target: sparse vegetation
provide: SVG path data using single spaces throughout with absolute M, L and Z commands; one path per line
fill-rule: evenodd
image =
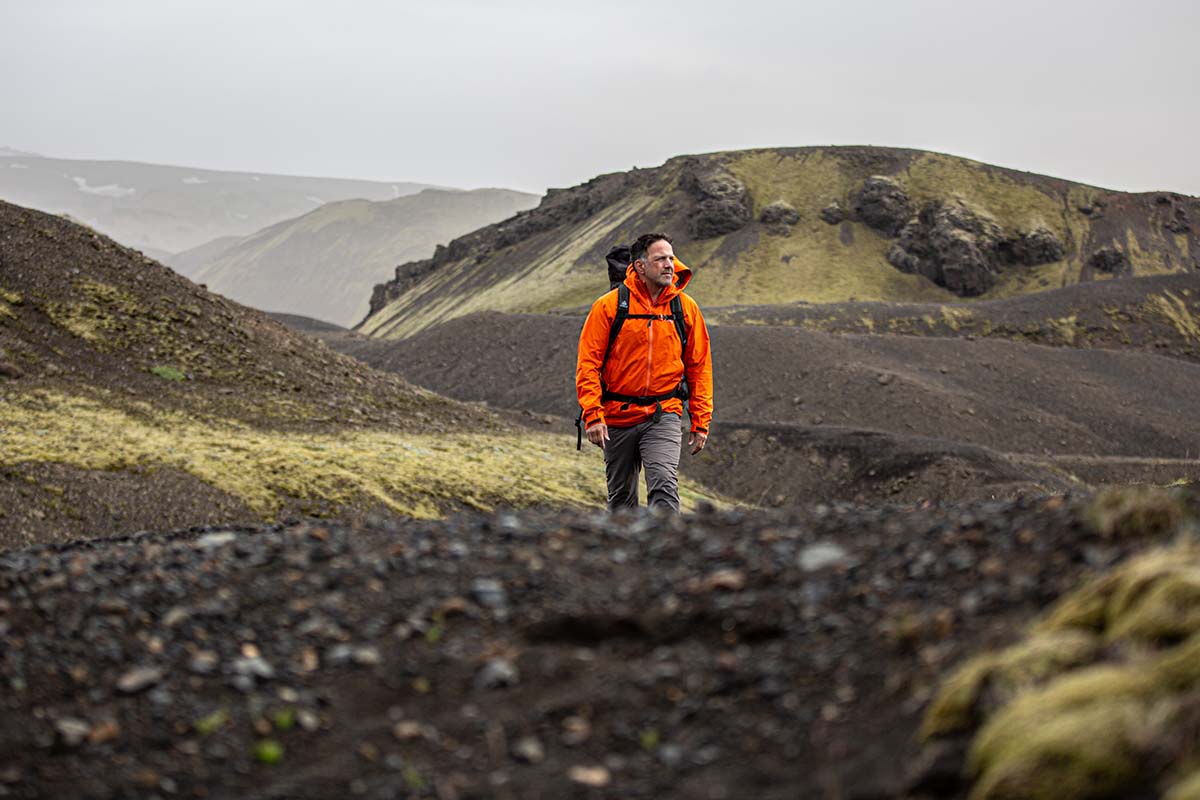
M 0 465 L 14 466 L 30 462 L 56 462 L 93 470 L 117 470 L 150 466 L 178 468 L 239 499 L 265 518 L 270 518 L 288 502 L 299 501 L 314 511 L 332 511 L 353 504 L 379 505 L 418 517 L 437 517 L 449 509 L 467 507 L 489 510 L 503 504 L 518 507 L 546 504 L 568 507 L 603 506 L 603 463 L 590 452 L 579 455 L 558 436 L 514 432 L 485 433 L 403 434 L 376 430 L 297 434 L 261 430 L 230 421 L 198 419 L 145 406 L 136 412 L 120 410 L 99 400 L 47 393 L 14 397 L 0 408 L 0 426 L 5 438 Z M 691 485 L 680 492 L 688 508 L 709 496 Z
M 968 766 L 976 781 L 971 796 L 977 800 L 1110 797 L 1160 781 L 1170 797 L 1186 796 L 1195 789 L 1193 778 L 1160 771 L 1167 763 L 1188 764 L 1200 757 L 1200 744 L 1187 733 L 1195 712 L 1189 700 L 1200 685 L 1200 549 L 1177 495 L 1151 489 L 1103 493 L 1092 506 L 1093 525 L 1103 536 L 1143 536 L 1185 531 L 1185 538 L 1172 547 L 1146 553 L 1062 599 L 1033 630 L 1026 641 L 1001 652 L 979 656 L 962 666 L 947 680 L 925 717 L 923 732 L 929 738 L 978 728 L 971 747 Z M 1168 751 L 1174 754 L 1169 761 L 1155 761 Z
M 172 366 L 158 365 L 150 369 L 151 373 L 167 380 L 176 381 L 182 381 L 186 379 L 186 374 L 180 370 Z
M 1200 342 L 1200 324 L 1184 300 L 1169 291 L 1165 291 L 1160 295 L 1153 295 L 1148 298 L 1148 309 L 1164 318 L 1187 340 L 1191 342 Z

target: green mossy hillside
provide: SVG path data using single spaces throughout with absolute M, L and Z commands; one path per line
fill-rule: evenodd
M 855 300 L 920 303 L 969 303 L 921 275 L 902 272 L 886 260 L 895 239 L 863 223 L 854 211 L 863 182 L 875 175 L 887 176 L 907 193 L 914 211 L 939 203 L 964 208 L 1012 236 L 1041 230 L 1063 245 L 1060 260 L 1035 266 L 1008 265 L 978 301 L 1022 295 L 1113 276 L 1090 261 L 1099 250 L 1112 249 L 1125 259 L 1120 276 L 1187 271 L 1196 268 L 1200 245 L 1172 214 L 1187 214 L 1196 201 L 1173 195 L 1128 195 L 935 153 L 872 147 L 817 147 L 740 151 L 674 158 L 657 168 L 601 176 L 578 187 L 553 191 L 533 210 L 455 240 L 430 260 L 398 266 L 395 280 L 376 287 L 369 314 L 358 330 L 380 338 L 402 338 L 441 322 L 476 311 L 533 312 L 579 309 L 604 291 L 604 255 L 613 244 L 627 242 L 646 230 L 665 230 L 674 237 L 676 254 L 696 273 L 688 292 L 707 308 L 742 304 L 827 303 Z M 695 223 L 703 205 L 697 186 L 709 176 L 744 189 L 748 207 L 744 221 L 725 224 L 716 235 Z M 782 201 L 799 215 L 793 225 L 759 221 L 764 208 Z

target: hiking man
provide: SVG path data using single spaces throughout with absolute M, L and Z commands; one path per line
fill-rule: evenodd
M 576 375 L 576 386 L 587 439 L 604 450 L 609 510 L 638 507 L 638 478 L 642 465 L 646 467 L 647 505 L 679 512 L 678 475 L 684 399 L 689 401 L 690 433 L 688 444 L 694 456 L 706 446 L 712 410 L 711 352 L 708 333 L 698 305 L 682 291 L 691 279 L 691 270 L 674 256 L 671 239 L 661 232 L 641 235 L 632 246 L 623 285 L 594 301 L 580 336 Z

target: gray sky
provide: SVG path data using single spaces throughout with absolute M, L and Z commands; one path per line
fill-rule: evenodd
M 543 0 L 347 0 L 336 2 L 253 0 L 0 0 L 0 144 L 56 157 L 134 160 L 223 169 L 540 190 L 577 184 L 601 173 L 657 164 L 678 154 L 767 146 L 874 144 L 930 149 L 1124 190 L 1170 189 L 1200 196 L 1200 163 L 1195 142 L 1200 125 L 1200 4 L 1193 0 L 1004 0 L 852 0 L 841 2 Z

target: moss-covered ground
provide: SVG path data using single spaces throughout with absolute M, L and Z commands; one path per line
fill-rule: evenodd
M 0 467 L 47 463 L 104 471 L 167 468 L 179 469 L 236 498 L 267 520 L 286 508 L 322 509 L 331 516 L 353 507 L 385 507 L 397 513 L 429 518 L 460 508 L 492 509 L 503 506 L 603 507 L 603 461 L 591 449 L 580 454 L 565 437 L 506 428 L 490 432 L 410 433 L 382 429 L 293 432 L 263 429 L 230 420 L 204 419 L 143 404 L 118 406 L 101 395 L 82 397 L 45 391 L 17 396 L 0 407 Z M 681 491 L 685 506 L 692 509 L 699 499 L 716 499 L 689 483 Z
M 974 783 L 970 797 L 979 800 L 1124 797 L 1156 786 L 1168 798 L 1194 797 L 1197 790 L 1195 767 L 1200 761 L 1200 742 L 1194 734 L 1200 713 L 1200 553 L 1196 520 L 1187 514 L 1177 497 L 1156 490 L 1111 490 L 1097 497 L 1090 514 L 1091 523 L 1101 537 L 1126 539 L 1174 532 L 1176 544 L 1144 553 L 1060 600 L 1031 630 L 1027 639 L 1005 650 L 975 657 L 951 674 L 927 712 L 922 733 L 929 738 L 967 733 L 973 736 L 967 766 Z

